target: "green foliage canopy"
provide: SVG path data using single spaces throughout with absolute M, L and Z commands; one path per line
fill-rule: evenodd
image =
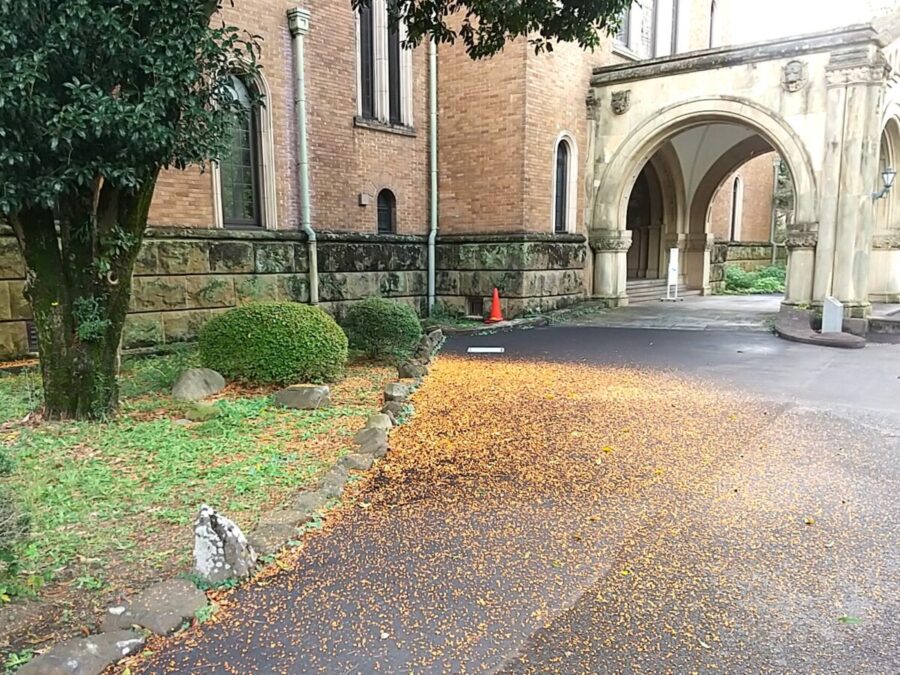
M 409 44 L 417 45 L 431 36 L 439 43 L 451 43 L 461 39 L 470 57 L 478 59 L 493 56 L 501 51 L 508 42 L 519 37 L 526 37 L 536 52 L 552 51 L 555 42 L 572 42 L 591 50 L 599 45 L 604 35 L 618 28 L 623 12 L 631 6 L 633 0 L 393 0 L 389 4 L 393 18 L 406 23 Z M 369 4 L 372 0 L 351 0 L 354 8 Z
M 222 153 L 232 115 L 242 111 L 226 86 L 237 63 L 250 73 L 257 69 L 258 39 L 221 23 L 210 26 L 210 14 L 221 6 L 221 0 L 0 0 L 0 214 L 8 215 L 35 208 L 55 209 L 60 199 L 92 190 L 100 179 L 117 189 L 135 190 L 154 178 L 160 168 L 200 165 Z

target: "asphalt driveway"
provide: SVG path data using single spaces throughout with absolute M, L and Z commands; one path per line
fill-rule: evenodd
M 415 394 L 416 417 L 392 435 L 392 450 L 321 533 L 310 535 L 287 567 L 231 594 L 214 620 L 162 644 L 132 672 L 337 673 L 542 672 L 899 672 L 900 664 L 900 348 L 884 344 L 849 353 L 785 343 L 763 333 L 558 327 L 451 340 L 425 386 Z M 504 347 L 504 354 L 469 355 L 471 346 Z

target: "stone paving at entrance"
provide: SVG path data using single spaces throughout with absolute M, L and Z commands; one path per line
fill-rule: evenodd
M 724 296 L 688 296 L 678 302 L 648 301 L 611 310 L 586 313 L 581 311 L 571 318 L 562 317 L 563 322 L 573 324 L 625 328 L 644 328 L 678 330 L 707 330 L 738 329 L 760 331 L 770 331 L 783 297 L 776 295 Z

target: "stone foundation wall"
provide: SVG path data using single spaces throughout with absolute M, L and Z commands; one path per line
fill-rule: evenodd
M 135 267 L 131 305 L 122 341 L 126 349 L 164 346 L 196 340 L 204 321 L 232 307 L 256 301 L 309 301 L 307 241 L 302 232 L 150 228 Z M 439 307 L 454 314 L 467 313 L 467 297 L 482 297 L 487 308 L 494 286 L 501 290 L 504 314 L 513 317 L 531 311 L 547 310 L 570 304 L 585 295 L 585 240 L 579 235 L 546 236 L 521 235 L 445 237 L 437 245 L 437 291 Z M 374 294 L 403 302 L 424 314 L 427 298 L 427 238 L 416 235 L 383 235 L 319 232 L 318 253 L 320 305 L 340 319 L 351 304 Z M 0 232 L 0 359 L 16 358 L 29 352 L 28 323 L 32 313 L 24 295 L 24 270 L 15 240 L 9 232 Z
M 734 242 L 728 243 L 718 242 L 713 245 L 710 258 L 710 285 L 712 293 L 722 293 L 725 289 L 725 265 L 732 265 L 739 266 L 747 271 L 753 271 L 768 266 L 772 264 L 772 245 L 767 243 Z M 776 264 L 786 265 L 787 259 L 787 252 L 785 248 L 780 246 L 776 252 Z
M 726 262 L 731 265 L 737 265 L 747 271 L 753 271 L 772 264 L 772 245 L 768 243 L 752 242 L 733 242 L 727 244 L 727 257 Z M 787 257 L 786 250 L 783 246 L 778 246 L 776 252 L 776 263 L 786 264 Z
M 131 308 L 124 330 L 123 346 L 127 349 L 168 345 L 195 340 L 203 323 L 213 316 L 235 306 L 256 301 L 309 301 L 307 242 L 304 234 L 297 231 L 252 231 L 160 228 L 149 229 L 134 272 Z M 318 252 L 321 307 L 340 317 L 349 304 L 375 294 L 411 304 L 417 311 L 423 311 L 427 284 L 425 237 L 415 236 L 319 233 Z M 30 307 L 24 296 L 24 270 L 15 240 L 7 233 L 0 233 L 0 358 L 13 358 L 28 353 L 27 322 L 31 317 Z
M 472 300 L 482 299 L 485 312 L 489 309 L 493 288 L 499 288 L 504 316 L 511 318 L 530 312 L 545 311 L 568 305 L 584 297 L 586 292 L 585 265 L 587 250 L 583 235 L 506 234 L 502 235 L 456 235 L 439 238 L 436 252 L 436 282 L 437 302 L 440 309 L 451 314 L 469 314 Z

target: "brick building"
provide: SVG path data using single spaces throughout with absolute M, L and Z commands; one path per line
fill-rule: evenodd
M 347 0 L 239 0 L 224 10 L 224 19 L 262 37 L 262 74 L 250 82 L 237 73 L 231 85 L 239 100 L 251 100 L 254 89 L 265 99 L 235 131 L 231 151 L 218 165 L 162 175 L 152 205 L 149 230 L 135 273 L 132 310 L 126 325 L 126 348 L 192 340 L 209 316 L 248 301 L 274 299 L 316 302 L 339 316 L 350 303 L 373 294 L 396 298 L 425 312 L 430 306 L 456 313 L 479 313 L 494 287 L 500 288 L 506 314 L 553 308 L 590 295 L 620 305 L 628 301 L 628 282 L 662 278 L 671 248 L 680 250 L 684 284 L 707 292 L 713 287 L 709 254 L 714 232 L 729 215 L 736 170 L 744 188 L 742 236 L 761 236 L 772 161 L 760 156 L 777 150 L 786 160 L 797 185 L 801 227 L 813 228 L 824 154 L 815 135 L 823 135 L 825 80 L 849 61 L 872 70 L 872 86 L 887 87 L 878 67 L 889 39 L 870 26 L 739 48 L 728 47 L 728 0 L 641 0 L 626 13 L 620 31 L 592 53 L 561 43 L 552 53 L 536 55 L 524 39 L 513 42 L 494 59 L 472 62 L 459 44 L 403 49 L 403 31 L 389 27 L 385 0 L 372 0 L 371 8 L 355 14 Z M 13 237 L 0 233 L 0 356 L 27 352 L 29 308 L 22 295 L 24 272 Z M 885 202 L 879 211 L 876 281 L 879 298 L 900 297 L 900 272 L 895 273 L 895 208 Z M 812 274 L 806 235 L 795 268 L 796 274 Z M 882 164 L 895 154 L 894 126 L 886 125 Z M 886 89 L 885 105 L 895 106 L 895 89 Z M 866 181 L 876 166 L 865 162 Z M 839 58 L 838 49 L 858 51 Z M 799 126 L 786 131 L 786 118 Z

